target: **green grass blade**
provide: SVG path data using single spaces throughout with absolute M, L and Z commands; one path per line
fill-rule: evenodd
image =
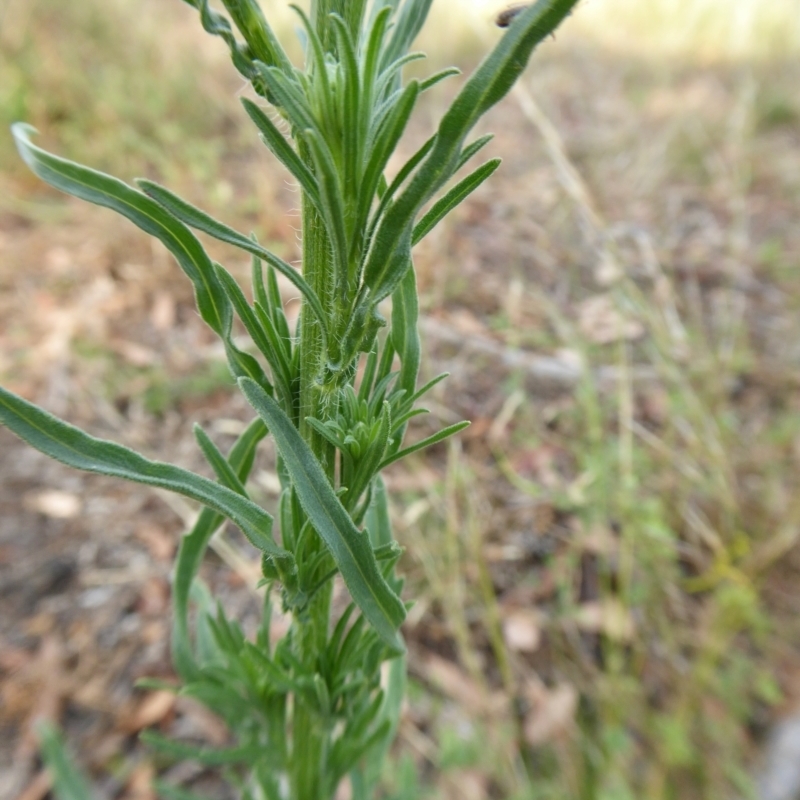
M 414 227 L 412 238 L 412 245 L 416 245 L 427 234 L 453 209 L 457 206 L 482 184 L 500 165 L 501 159 L 497 158 L 486 162 L 456 184 L 439 200 L 430 209 Z
M 380 637 L 396 652 L 404 652 L 404 645 L 397 630 L 405 617 L 405 608 L 402 602 L 390 588 L 379 571 L 367 534 L 358 530 L 328 481 L 322 468 L 309 447 L 277 404 L 253 381 L 241 378 L 240 385 L 246 397 L 271 430 L 294 485 L 301 504 L 316 530 L 328 547 L 354 600 Z
M 12 126 L 12 133 L 21 156 L 31 170 L 40 178 L 56 188 L 78 198 L 112 209 L 126 217 L 143 230 L 157 238 L 170 250 L 194 285 L 198 308 L 202 317 L 217 334 L 224 336 L 231 318 L 231 307 L 217 283 L 211 261 L 192 232 L 151 199 L 117 179 L 49 153 L 30 142 L 30 135 L 36 131 L 29 125 L 18 123 Z
M 49 723 L 41 723 L 37 728 L 43 759 L 52 779 L 53 793 L 58 800 L 93 800 L 94 796 L 86 779 L 70 759 L 59 732 Z
M 208 479 L 174 465 L 153 461 L 119 444 L 96 438 L 57 418 L 35 405 L 0 387 L 0 422 L 29 444 L 52 458 L 74 468 L 121 478 L 175 492 L 195 500 L 223 514 L 237 524 L 255 547 L 279 559 L 291 556 L 277 545 L 271 537 L 272 518 L 268 513 L 247 499 Z

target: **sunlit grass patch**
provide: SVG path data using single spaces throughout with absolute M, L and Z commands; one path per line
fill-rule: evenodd
M 800 48 L 800 19 L 796 2 L 791 0 L 650 0 L 586 0 L 575 14 L 575 27 L 568 35 L 585 35 L 622 53 L 647 55 L 678 56 L 692 60 L 759 58 L 775 58 L 797 53 Z
M 559 34 L 567 39 L 586 38 L 611 48 L 617 53 L 650 57 L 677 56 L 692 61 L 738 59 L 751 57 L 778 58 L 797 53 L 800 48 L 800 21 L 795 0 L 628 0 L 584 0 L 576 10 L 569 30 Z M 489 35 L 496 15 L 511 4 L 506 0 L 475 0 L 467 5 L 457 0 L 441 0 L 440 12 L 449 11 L 448 24 L 449 36 L 465 41 Z
M 214 52 L 197 44 L 202 40 L 188 24 L 191 12 L 180 3 L 164 3 L 85 0 L 79 3 L 60 3 L 47 0 L 6 4 L 0 36 L 0 160 L 4 170 L 19 171 L 8 128 L 14 121 L 25 120 L 40 128 L 51 139 L 58 139 L 74 159 L 90 159 L 96 166 L 127 171 L 209 169 L 216 157 L 216 140 L 229 129 L 236 85 L 222 69 L 209 79 L 207 65 L 214 60 Z M 201 70 L 206 75 L 201 86 L 196 79 Z M 170 40 L 162 36 L 165 28 L 170 29 Z

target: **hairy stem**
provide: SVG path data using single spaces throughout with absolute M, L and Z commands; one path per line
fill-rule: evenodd
M 335 410 L 335 398 L 322 390 L 320 382 L 326 359 L 318 323 L 312 311 L 304 304 L 299 325 L 299 342 L 300 354 L 299 429 L 302 436 L 310 445 L 332 483 L 334 478 L 335 450 L 306 420 L 310 417 L 325 421 Z M 292 734 L 291 793 L 292 800 L 328 800 L 323 796 L 330 736 L 327 723 L 295 697 Z M 320 299 L 327 313 L 331 309 L 333 294 L 333 271 L 330 263 L 330 245 L 325 227 L 316 210 L 305 197 L 302 210 L 303 275 Z M 295 619 L 297 639 L 296 656 L 307 666 L 309 674 L 315 674 L 317 656 L 325 649 L 328 635 L 332 582 L 328 581 L 315 595 L 305 613 Z M 309 559 L 326 546 L 315 533 L 309 544 Z

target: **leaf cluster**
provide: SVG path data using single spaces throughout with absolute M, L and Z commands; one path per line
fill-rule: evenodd
M 417 291 L 410 249 L 498 168 L 499 159 L 489 160 L 447 189 L 454 175 L 488 143 L 489 136 L 465 142 L 477 119 L 508 92 L 534 48 L 569 12 L 578 0 L 539 0 L 519 15 L 493 51 L 464 84 L 432 136 L 391 177 L 385 173 L 421 93 L 457 71 L 448 69 L 421 81 L 403 82 L 403 67 L 422 55 L 409 52 L 432 0 L 316 0 L 309 16 L 296 7 L 305 36 L 305 64 L 298 68 L 289 59 L 255 0 L 223 0 L 228 17 L 210 8 L 206 0 L 186 0 L 199 11 L 203 28 L 226 41 L 234 64 L 270 109 L 248 99 L 242 102 L 266 146 L 298 182 L 303 195 L 304 230 L 313 234 L 304 274 L 257 242 L 151 181 L 139 180 L 135 186 L 46 152 L 31 141 L 32 128 L 19 122 L 12 130 L 20 155 L 36 175 L 64 192 L 115 211 L 164 244 L 193 284 L 199 315 L 222 341 L 229 367 L 256 416 L 226 455 L 198 425 L 194 436 L 216 480 L 149 459 L 118 444 L 93 437 L 0 387 L 0 422 L 37 449 L 68 465 L 178 492 L 202 504 L 203 510 L 181 543 L 175 569 L 173 655 L 186 692 L 225 718 L 237 741 L 233 748 L 209 750 L 162 741 L 158 745 L 178 757 L 225 765 L 245 797 L 283 798 L 286 775 L 296 797 L 329 797 L 349 771 L 358 797 L 367 799 L 398 720 L 404 672 L 400 628 L 406 613 L 394 569 L 401 551 L 393 539 L 381 469 L 458 431 L 467 423 L 457 423 L 405 448 L 402 441 L 418 402 L 444 375 L 417 389 L 420 358 Z M 229 519 L 260 550 L 267 593 L 262 627 L 253 643 L 225 614 L 196 576 L 211 537 Z M 260 443 L 269 433 L 277 446 L 281 496 L 275 517 L 252 500 L 246 484 Z M 201 232 L 252 256 L 251 282 L 247 290 L 209 256 L 193 231 Z M 300 324 L 292 331 L 283 308 L 278 273 L 294 284 L 304 300 Z M 273 647 L 270 637 L 270 599 L 276 590 L 293 620 L 289 633 Z M 330 588 L 340 574 L 353 600 L 345 614 L 329 625 Z M 236 317 L 253 342 L 244 350 L 233 336 Z M 385 336 L 379 303 L 392 297 L 391 323 Z M 389 659 L 389 683 L 381 685 L 379 665 Z M 306 744 L 318 762 L 309 767 Z M 165 796 L 184 796 L 167 786 Z M 323 458 L 319 441 L 333 456 Z

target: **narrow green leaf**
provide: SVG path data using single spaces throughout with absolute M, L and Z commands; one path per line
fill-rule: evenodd
M 372 259 L 372 245 L 370 248 L 363 272 L 363 282 L 370 292 L 371 302 L 375 304 L 379 303 L 392 294 L 411 267 L 412 229 L 408 226 L 400 231 L 394 242 L 394 249 L 388 253 L 386 262 L 380 265 Z M 380 224 L 378 234 L 384 225 Z
M 208 479 L 171 464 L 152 461 L 121 445 L 93 437 L 12 393 L 0 387 L 0 422 L 29 444 L 54 459 L 75 468 L 116 477 L 172 491 L 195 500 L 224 515 L 236 523 L 254 546 L 276 558 L 287 559 L 292 556 L 277 545 L 271 537 L 272 518 L 268 513 L 247 499 Z
M 303 162 L 293 148 L 264 111 L 249 99 L 243 98 L 242 103 L 246 111 L 259 130 L 266 145 L 297 180 L 310 199 L 319 210 L 320 206 L 319 187 L 313 174 Z
M 276 68 L 257 63 L 256 66 L 262 79 L 275 99 L 278 106 L 284 111 L 290 123 L 296 131 L 308 129 L 318 130 L 318 125 L 311 108 L 300 84 Z
M 330 427 L 320 420 L 312 417 L 307 417 L 306 422 L 330 443 L 340 449 L 344 449 L 346 446 L 341 436 Z
M 280 385 L 287 413 L 291 412 L 293 375 L 292 371 L 290 346 L 275 328 L 274 320 L 260 303 L 255 303 L 254 310 L 269 343 L 270 349 L 268 354 L 265 353 L 278 383 Z
M 396 379 L 399 373 L 395 372 L 383 375 L 381 371 L 381 377 L 376 383 L 369 401 L 369 408 L 371 416 L 376 416 L 380 407 L 382 407 L 385 398 L 386 392 L 391 382 Z
M 407 240 L 414 218 L 422 206 L 452 175 L 458 163 L 464 139 L 480 117 L 506 94 L 524 69 L 535 46 L 554 30 L 579 0 L 539 0 L 522 12 L 495 47 L 470 77 L 440 122 L 434 146 L 407 187 L 388 207 L 372 237 L 363 272 L 365 281 L 379 298 L 387 288 L 392 288 L 403 275 L 403 260 L 410 245 Z
M 390 380 L 393 373 L 391 372 L 396 352 L 390 335 L 385 339 L 382 352 L 375 379 L 377 387 L 386 386 L 385 381 Z M 378 394 L 374 388 L 370 397 L 373 398 Z M 382 396 L 379 402 L 382 403 L 383 399 Z
M 162 780 L 157 779 L 153 781 L 153 786 L 160 800 L 213 800 L 206 795 L 202 795 L 187 789 L 170 784 Z
M 172 757 L 178 760 L 192 760 L 208 766 L 217 766 L 226 764 L 249 763 L 256 761 L 260 755 L 261 747 L 253 744 L 230 748 L 216 748 L 182 743 L 161 735 L 151 730 L 141 732 L 141 740 L 161 753 Z
M 374 231 L 377 224 L 381 219 L 387 207 L 399 188 L 414 170 L 419 165 L 435 143 L 435 136 L 429 138 L 403 166 L 381 196 L 380 203 L 370 222 L 369 229 L 369 233 L 366 238 L 368 243 L 371 239 Z
M 354 769 L 357 763 L 363 758 L 365 753 L 379 742 L 384 741 L 391 731 L 388 721 L 384 722 L 372 728 L 370 734 L 364 738 L 351 739 L 348 730 L 335 744 L 332 750 L 331 761 L 335 765 L 331 768 L 337 770 L 337 777 L 340 778 Z
M 362 96 L 361 108 L 370 112 L 359 115 L 359 141 L 365 144 L 372 115 L 373 106 L 379 73 L 379 63 L 380 55 L 389 20 L 392 14 L 392 7 L 386 6 L 377 11 L 371 23 L 365 46 L 362 47 L 360 60 Z M 373 13 L 378 7 L 376 3 L 373 7 Z
M 249 46 L 254 58 L 266 64 L 277 66 L 288 72 L 293 69 L 290 61 L 264 16 L 256 0 L 223 0 L 225 7 Z
M 223 522 L 226 517 L 209 508 L 204 508 L 191 530 L 182 538 L 176 559 L 173 589 L 173 609 L 172 656 L 178 672 L 186 681 L 197 677 L 197 668 L 192 654 L 188 626 L 188 606 L 190 589 L 194 578 L 197 573 L 210 538 Z M 241 435 L 232 448 L 228 457 L 228 461 L 242 484 L 246 481 L 253 464 L 257 446 L 267 433 L 266 426 L 258 416 Z
M 352 483 L 348 486 L 347 505 L 351 511 L 355 510 L 357 502 L 377 472 L 386 452 L 391 426 L 391 412 L 389 403 L 384 401 L 378 433 L 371 441 L 359 460 L 357 469 Z
M 367 4 L 367 0 L 351 0 L 348 2 L 343 2 L 344 14 L 348 32 L 353 40 L 357 42 Z
M 239 285 L 230 273 L 221 266 L 215 265 L 219 281 L 251 338 L 272 368 L 275 381 L 281 383 L 283 399 L 287 399 L 290 395 L 290 381 L 285 371 L 285 364 L 283 360 L 283 354 L 275 349 L 275 342 L 269 337 L 257 315 L 247 301 Z
M 456 171 L 463 166 L 487 144 L 494 138 L 494 134 L 489 133 L 482 136 L 473 142 L 463 148 L 457 163 Z
M 334 256 L 336 281 L 341 297 L 346 299 L 348 292 L 348 249 L 346 227 L 344 215 L 344 199 L 338 171 L 327 147 L 322 146 L 320 139 L 313 130 L 304 131 L 304 137 L 313 158 L 320 188 L 320 197 L 322 208 L 321 214 L 325 222 Z
M 244 377 L 249 377 L 259 383 L 268 393 L 273 394 L 273 388 L 269 380 L 258 362 L 253 356 L 240 350 L 234 345 L 229 332 L 224 338 L 224 344 L 229 366 L 235 378 Z
M 414 268 L 410 267 L 392 295 L 392 318 L 391 337 L 394 348 L 400 359 L 401 367 L 395 388 L 406 391 L 406 397 L 410 397 L 414 394 L 421 360 L 421 347 L 418 329 L 419 303 Z M 405 424 L 396 433 L 389 452 L 400 449 L 405 432 Z
M 244 644 L 244 655 L 251 660 L 258 672 L 263 674 L 268 678 L 270 690 L 282 693 L 296 692 L 300 690 L 300 686 L 291 676 L 275 663 L 273 659 L 249 642 Z
M 454 147 L 459 148 L 465 136 L 481 116 L 506 95 L 525 68 L 532 52 L 537 45 L 555 30 L 563 19 L 570 14 L 578 0 L 538 0 L 521 12 L 491 53 L 485 58 L 468 80 L 442 119 L 438 131 L 437 147 L 431 155 L 431 164 L 435 156 L 449 158 Z
M 382 63 L 384 67 L 397 59 L 407 52 L 424 24 L 433 0 L 407 0 L 402 7 L 388 43 L 384 51 Z
M 246 397 L 271 430 L 280 453 L 292 478 L 300 502 L 316 530 L 328 547 L 354 600 L 380 637 L 396 652 L 404 652 L 404 646 L 397 630 L 405 617 L 405 608 L 402 602 L 391 590 L 378 569 L 367 534 L 358 530 L 328 481 L 321 466 L 304 440 L 277 404 L 253 381 L 242 379 L 240 385 Z
M 261 259 L 254 255 L 251 255 L 251 284 L 253 293 L 254 301 L 262 303 L 265 306 L 269 306 L 269 300 L 263 274 L 263 265 Z M 251 234 L 251 239 L 256 240 Z
M 199 424 L 195 423 L 193 427 L 193 433 L 203 453 L 216 475 L 219 482 L 232 491 L 244 497 L 248 497 L 244 486 L 227 460 Z
M 373 347 L 367 355 L 366 361 L 359 385 L 358 396 L 359 400 L 366 402 L 371 394 L 372 387 L 378 364 L 378 345 L 377 340 Z
M 401 430 L 404 430 L 404 426 L 414 417 L 430 413 L 429 409 L 421 408 L 413 409 L 402 414 L 395 419 L 393 417 L 393 428 L 392 432 L 393 434 Z
M 230 306 L 216 281 L 211 261 L 196 238 L 183 224 L 166 212 L 154 201 L 115 178 L 46 152 L 30 141 L 30 135 L 36 132 L 34 127 L 17 122 L 12 128 L 12 133 L 21 156 L 30 169 L 43 180 L 61 191 L 92 203 L 113 209 L 129 219 L 141 229 L 159 239 L 175 257 L 194 285 L 199 310 L 203 319 L 218 335 L 224 335 L 231 316 Z
M 247 237 L 186 202 L 170 191 L 148 180 L 140 179 L 137 182 L 144 192 L 181 221 L 219 240 L 233 245 L 262 259 L 292 282 L 303 295 L 317 318 L 324 336 L 327 336 L 327 328 L 326 317 L 318 297 L 300 274 L 286 262 Z
M 359 191 L 359 202 L 356 216 L 357 222 L 356 230 L 363 230 L 366 225 L 370 209 L 374 200 L 379 182 L 388 161 L 405 129 L 419 93 L 419 84 L 412 80 L 400 96 L 382 128 L 377 134 L 372 144 L 372 150 L 365 168 Z
M 416 245 L 428 233 L 453 209 L 481 185 L 500 165 L 502 159 L 496 158 L 483 164 L 451 188 L 441 199 L 437 201 L 415 226 L 412 238 L 412 245 Z
M 316 93 L 318 102 L 318 112 L 322 112 L 323 120 L 323 127 L 328 128 L 328 124 L 334 123 L 335 119 L 333 93 L 331 89 L 325 57 L 325 48 L 321 39 L 302 8 L 294 4 L 290 4 L 290 8 L 298 14 L 308 36 L 308 42 L 306 49 L 307 72 L 310 77 L 310 85 Z M 324 22 L 326 30 L 330 20 Z
M 265 311 L 269 312 L 279 336 L 284 344 L 287 360 L 291 362 L 292 342 L 292 337 L 283 307 L 283 302 L 278 285 L 276 274 L 274 269 L 270 267 L 267 273 L 267 286 L 269 298 L 269 303 L 263 304 Z
M 394 348 L 400 359 L 401 367 L 395 389 L 405 390 L 407 397 L 411 397 L 415 391 L 421 356 L 421 349 L 418 328 L 419 304 L 415 274 L 413 268 L 410 268 L 392 296 L 392 319 L 391 336 Z
M 336 14 L 330 16 L 335 31 L 340 64 L 344 74 L 344 97 L 341 106 L 341 116 L 340 123 L 342 130 L 346 132 L 343 138 L 344 175 L 356 175 L 359 158 L 364 142 L 359 140 L 360 102 L 359 74 L 353 38 L 344 19 Z
M 94 796 L 89 785 L 88 781 L 72 762 L 67 752 L 62 738 L 58 731 L 50 723 L 40 723 L 36 728 L 41 748 L 43 759 L 51 777 L 53 792 L 57 800 L 91 800 Z
M 229 21 L 222 15 L 210 8 L 207 0 L 183 0 L 200 12 L 201 22 L 205 31 L 222 38 L 229 47 L 233 64 L 242 75 L 249 80 L 253 81 L 257 76 L 253 61 L 247 47 L 237 42 Z
M 411 405 L 421 398 L 435 386 L 443 380 L 448 377 L 450 373 L 445 372 L 438 375 L 425 384 L 410 397 L 407 402 Z
M 385 483 L 379 474 L 374 480 L 372 498 L 366 514 L 365 526 L 369 532 L 373 548 L 386 547 L 394 542 L 391 526 L 388 503 L 388 496 Z
M 448 77 L 460 75 L 462 71 L 455 67 L 450 67 L 437 72 L 432 75 L 420 83 L 420 92 L 426 91 Z
M 409 64 L 427 58 L 424 52 L 412 52 L 404 55 L 391 64 L 381 75 L 376 86 L 376 106 L 372 116 L 371 126 L 374 132 L 382 123 L 384 118 L 402 91 L 399 78 L 403 68 Z
M 381 471 L 390 464 L 409 455 L 439 442 L 459 432 L 472 424 L 468 421 L 463 421 L 447 427 L 430 436 L 386 458 L 380 466 Z M 240 379 L 240 383 L 246 379 Z
M 400 721 L 403 703 L 406 694 L 407 672 L 406 657 L 400 657 L 390 661 L 388 667 L 388 677 L 380 709 L 377 714 L 377 718 L 384 726 L 380 735 L 376 735 L 364 755 L 360 769 L 363 785 L 363 798 L 370 797 L 379 780 L 391 745 L 395 738 Z
M 392 8 L 388 3 L 381 7 L 377 2 L 373 7 L 373 15 L 366 38 L 366 44 L 362 46 L 361 51 L 360 65 L 362 73 L 362 84 L 365 88 L 374 85 L 379 75 L 379 61 L 388 24 L 393 12 Z M 370 108 L 371 103 L 364 107 Z

